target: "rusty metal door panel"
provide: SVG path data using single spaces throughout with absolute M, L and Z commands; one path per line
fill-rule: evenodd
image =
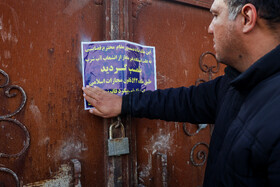
M 173 1 L 143 1 L 138 4 L 138 8 L 134 15 L 134 23 L 133 27 L 134 41 L 143 44 L 156 46 L 157 74 L 157 84 L 159 89 L 173 87 L 188 86 L 209 80 L 223 73 L 218 66 L 213 55 L 205 52 L 209 51 L 213 52 L 212 43 L 212 36 L 207 33 L 208 26 L 212 17 L 207 9 Z M 210 136 L 210 131 L 209 124 L 206 129 L 202 123 L 199 131 L 197 125 L 178 123 L 169 123 L 158 120 L 150 120 L 141 119 L 133 120 L 132 124 L 137 126 L 138 176 L 138 184 L 145 186 L 202 186 Z
M 16 119 L 27 127 L 30 137 L 30 144 L 28 148 L 22 155 L 14 157 L 0 157 L 0 167 L 10 169 L 8 170 L 0 169 L 0 180 L 2 185 L 13 186 L 15 179 L 10 171 L 17 176 L 21 184 L 25 185 L 52 178 L 64 164 L 69 163 L 71 159 L 78 159 L 82 166 L 82 175 L 80 179 L 82 184 L 100 186 L 104 186 L 103 164 L 103 133 L 102 120 L 88 115 L 88 112 L 83 110 L 83 99 L 81 89 L 82 82 L 80 58 L 80 41 L 103 40 L 103 11 L 102 1 L 91 0 L 0 0 L 0 68 L 8 74 L 10 79 L 9 85 L 18 85 L 24 89 L 28 100 L 22 110 L 11 118 Z M 21 150 L 26 143 L 25 133 L 14 122 L 4 121 L 0 119 L 1 125 L 0 137 L 1 135 L 0 152 L 10 154 L 16 153 Z M 19 105 L 21 101 L 21 94 L 13 98 L 7 98 L 4 94 L 6 87 L 0 89 L 1 108 L 0 113 L 1 117 L 14 111 Z M 0 74 L 2 85 L 5 78 Z M 71 174 L 67 172 L 62 175 Z

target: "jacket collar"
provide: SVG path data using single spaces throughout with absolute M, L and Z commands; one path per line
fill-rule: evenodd
M 228 66 L 225 70 L 226 74 L 232 79 L 231 84 L 232 86 L 241 91 L 241 90 L 245 91 L 249 91 L 254 87 L 260 82 L 265 79 L 278 72 L 280 72 L 280 45 L 277 46 L 277 47 L 265 55 L 257 61 L 244 72 L 242 73 L 239 72 L 233 68 Z

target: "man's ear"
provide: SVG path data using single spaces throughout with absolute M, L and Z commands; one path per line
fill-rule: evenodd
M 245 4 L 242 9 L 241 13 L 243 17 L 242 23 L 243 29 L 243 33 L 247 33 L 249 32 L 255 27 L 257 18 L 258 17 L 256 9 L 254 5 L 249 3 L 247 4 Z

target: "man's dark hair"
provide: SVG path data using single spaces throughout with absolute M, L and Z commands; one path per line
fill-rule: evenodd
M 235 19 L 237 15 L 241 12 L 242 8 L 245 4 L 249 3 L 253 4 L 256 8 L 259 17 L 264 19 L 267 20 L 268 25 L 272 26 L 278 23 L 280 23 L 280 0 L 224 0 L 227 5 L 228 5 L 229 9 L 229 18 L 233 20 Z

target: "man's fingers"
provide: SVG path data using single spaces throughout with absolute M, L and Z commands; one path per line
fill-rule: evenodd
M 103 117 L 103 113 L 102 113 L 98 110 L 96 108 L 92 108 L 92 110 L 91 108 L 89 112 L 92 114 Z
M 104 92 L 106 92 L 104 90 L 96 86 L 95 86 L 91 89 L 97 93 Z
M 82 88 L 85 93 L 89 95 L 95 94 L 94 93 L 94 92 L 93 88 L 89 87 L 84 87 Z
M 102 92 L 106 92 L 100 88 L 95 86 L 96 87 L 92 87 L 86 86 L 88 87 L 84 87 L 82 88 L 86 95 L 95 99 L 97 99 Z
M 89 96 L 86 94 L 84 94 L 84 98 L 93 106 L 96 106 L 97 104 L 96 98 L 95 100 L 94 98 Z
M 85 97 L 88 101 L 88 98 L 97 99 L 97 96 L 92 89 L 93 88 L 83 88 L 84 93 L 86 93 L 83 95 L 87 97 Z

